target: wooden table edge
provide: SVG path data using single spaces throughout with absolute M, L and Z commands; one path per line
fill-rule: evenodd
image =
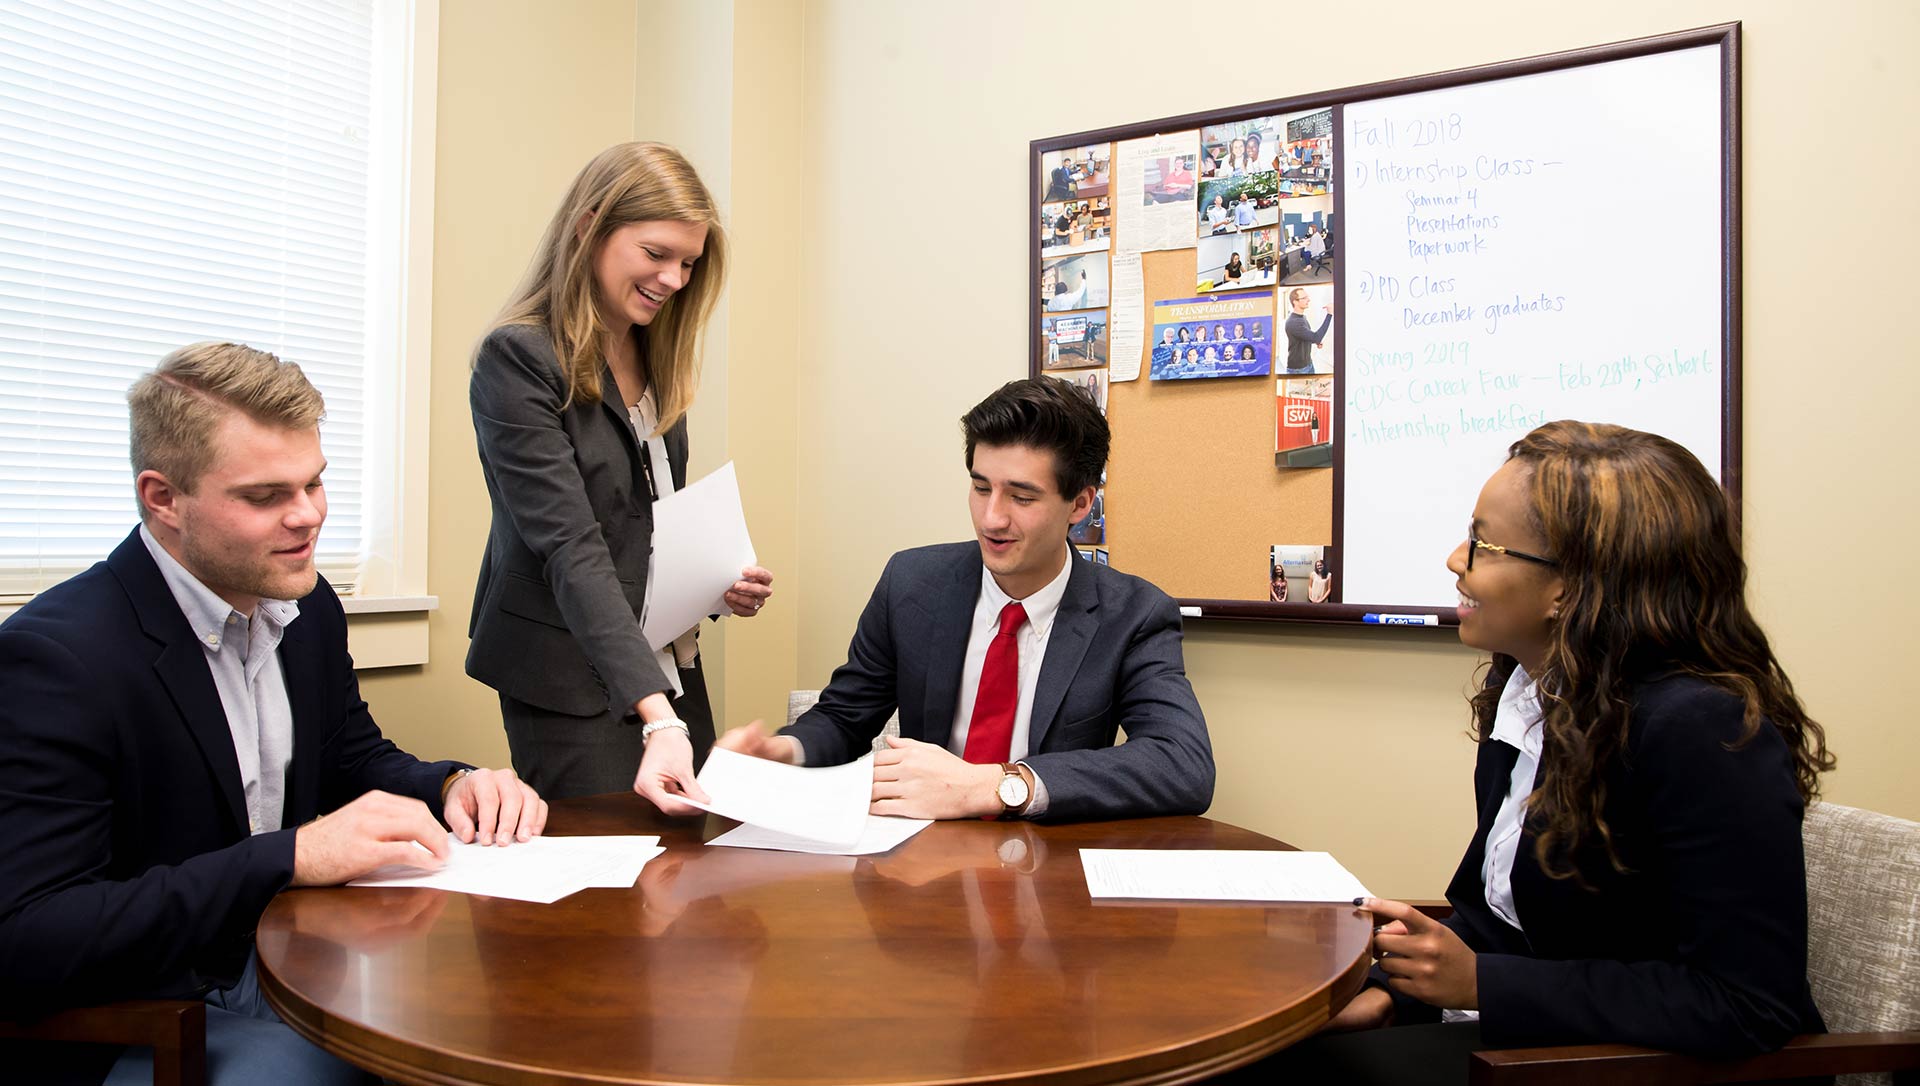
M 691 1080 L 613 1076 L 478 1059 L 468 1055 L 408 1042 L 332 1015 L 303 1000 L 265 967 L 259 970 L 259 986 L 270 1007 L 299 1035 L 333 1056 L 408 1086 L 510 1086 L 520 1081 L 564 1082 L 595 1086 L 703 1086 Z M 1359 992 L 1370 964 L 1369 945 L 1365 943 L 1354 961 L 1338 976 L 1288 1010 L 1311 1006 L 1322 1010 L 1318 1017 L 1306 1017 L 1273 1033 L 1262 1029 L 1289 1010 L 1231 1030 L 1224 1035 L 1252 1035 L 1237 1046 L 1188 1063 L 1125 1077 L 1095 1077 L 1089 1073 L 1115 1064 L 1080 1064 L 1048 1071 L 942 1080 L 908 1079 L 892 1083 L 870 1082 L 858 1086 L 994 1086 L 1027 1082 L 1044 1086 L 1184 1086 L 1257 1061 L 1312 1035 L 1337 1011 L 1332 997 L 1344 988 L 1341 1007 Z M 402 1047 L 461 1068 L 452 1072 L 396 1060 L 382 1049 L 387 1046 Z M 1215 1034 L 1147 1056 L 1132 1056 L 1127 1063 L 1155 1060 L 1216 1042 L 1223 1034 Z M 485 1077 L 469 1077 L 467 1069 L 499 1072 Z

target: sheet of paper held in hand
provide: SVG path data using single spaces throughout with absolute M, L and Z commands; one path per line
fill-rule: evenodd
M 642 632 L 651 648 L 660 649 L 709 615 L 728 611 L 722 596 L 740 577 L 742 568 L 758 563 L 747 529 L 734 466 L 731 461 L 709 475 L 653 503 L 653 550 L 648 578 L 649 597 Z
M 1242 850 L 1132 850 L 1080 849 L 1080 855 L 1089 891 L 1092 898 L 1299 902 L 1350 902 L 1357 897 L 1371 896 L 1365 887 L 1328 853 Z
M 436 872 L 403 865 L 387 865 L 347 885 L 421 887 L 549 904 L 582 889 L 593 887 L 631 888 L 646 863 L 663 852 L 657 836 L 542 837 L 506 846 L 469 845 L 449 837 L 450 859 Z
M 715 748 L 697 778 L 712 802 L 686 802 L 753 827 L 744 834 L 738 828 L 709 843 L 848 856 L 886 851 L 925 827 L 926 821 L 872 817 L 868 813 L 872 789 L 872 754 L 842 765 L 816 768 L 798 767 Z

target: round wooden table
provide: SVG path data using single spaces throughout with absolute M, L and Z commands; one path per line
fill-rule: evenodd
M 1284 849 L 1284 843 L 1205 818 L 1168 818 L 1058 826 L 978 821 L 937 823 L 886 856 L 851 858 L 706 847 L 701 842 L 732 826 L 723 819 L 667 820 L 633 794 L 555 802 L 550 834 L 660 834 L 667 852 L 649 863 L 633 889 L 589 889 L 548 906 L 414 888 L 300 888 L 277 896 L 257 931 L 261 985 L 270 1004 L 301 1034 L 339 1056 L 403 1083 L 897 1084 L 1031 1082 L 1063 1084 L 1192 1082 L 1248 1062 L 1309 1035 L 1359 990 L 1367 964 L 1371 920 L 1348 905 L 1099 904 L 1088 898 L 1078 848 Z

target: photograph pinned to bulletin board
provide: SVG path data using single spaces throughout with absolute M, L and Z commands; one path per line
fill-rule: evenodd
M 1196 294 L 1274 287 L 1278 280 L 1278 263 L 1277 228 L 1266 228 L 1199 239 L 1196 249 Z
M 1047 343 L 1047 355 L 1042 367 L 1049 370 L 1107 366 L 1108 362 L 1108 310 L 1097 310 L 1050 315 L 1042 319 L 1042 333 Z
M 1270 547 L 1268 554 L 1269 588 L 1268 602 L 1277 603 L 1304 603 L 1317 605 L 1329 603 L 1333 591 L 1332 547 L 1312 544 L 1277 544 Z
M 1285 118 L 1285 141 L 1276 165 L 1280 178 L 1280 191 L 1284 197 L 1325 195 L 1332 190 L 1334 149 L 1332 108 L 1326 108 L 1292 114 Z
M 1043 204 L 1058 204 L 1063 202 L 1093 200 L 1111 195 L 1111 143 L 1103 141 L 1048 151 L 1042 155 L 1039 164 L 1040 184 L 1044 186 Z
M 1334 381 L 1331 376 L 1283 377 L 1276 381 L 1275 467 L 1281 469 L 1331 467 L 1335 412 Z

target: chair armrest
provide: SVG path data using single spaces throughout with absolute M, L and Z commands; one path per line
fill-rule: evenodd
M 1451 917 L 1454 911 L 1453 906 L 1447 901 L 1443 899 L 1410 899 L 1404 902 L 1431 919 L 1438 920 L 1445 920 Z
M 206 1076 L 206 1007 L 203 1001 L 165 1000 L 129 1000 L 103 1005 L 62 1010 L 32 1020 L 0 1020 L 0 1038 L 58 1042 L 79 1042 L 153 1046 L 155 1086 L 203 1086 Z
M 1920 1068 L 1920 1032 L 1896 1033 L 1812 1034 L 1798 1036 L 1777 1052 L 1743 1059 L 1712 1060 L 1626 1045 L 1590 1045 L 1473 1052 L 1469 1064 L 1469 1086 L 1603 1086 L 1628 1080 L 1640 1086 L 1701 1083 L 1724 1084 Z

